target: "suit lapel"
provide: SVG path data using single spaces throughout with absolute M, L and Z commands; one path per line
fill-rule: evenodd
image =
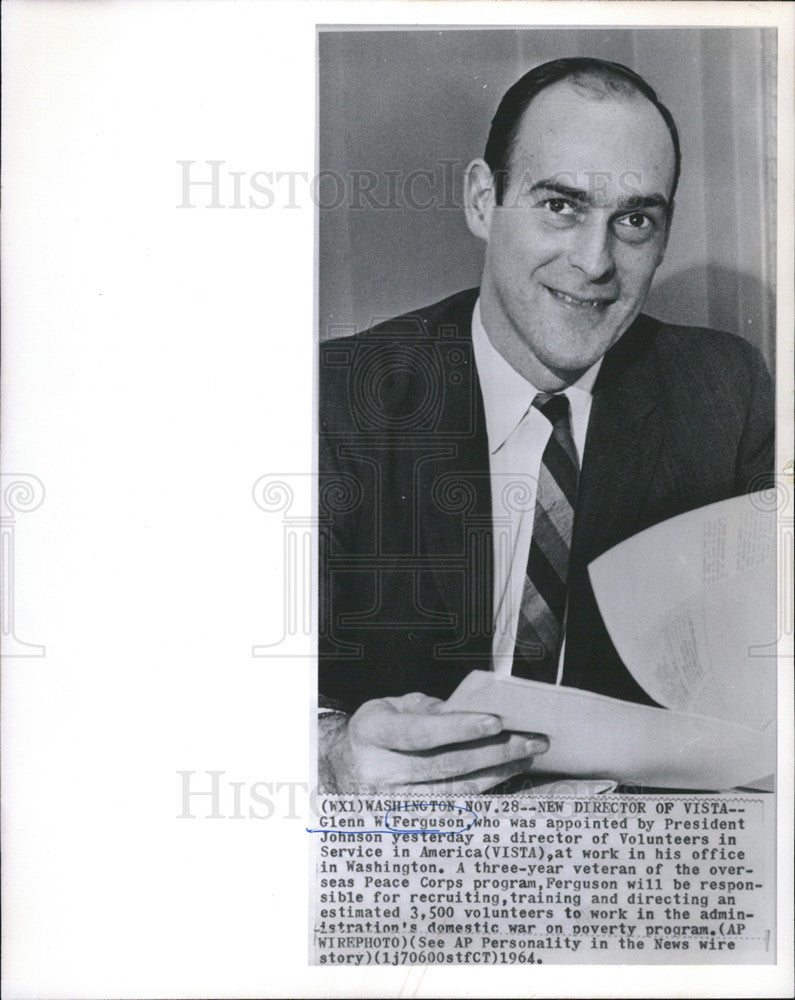
M 433 439 L 440 447 L 421 472 L 417 514 L 425 553 L 448 612 L 455 616 L 460 634 L 490 636 L 492 632 L 492 554 L 491 489 L 488 446 L 483 403 L 472 349 L 471 320 L 478 289 L 457 296 L 450 307 L 429 323 L 428 334 L 438 349 L 440 389 L 443 395 L 441 417 Z

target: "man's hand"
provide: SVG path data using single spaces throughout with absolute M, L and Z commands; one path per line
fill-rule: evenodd
M 548 750 L 548 739 L 542 735 L 520 735 L 503 732 L 501 720 L 497 716 L 470 712 L 440 712 L 443 701 L 418 693 L 375 700 L 364 703 L 350 718 L 339 714 L 321 717 L 321 783 L 323 790 L 338 794 L 391 791 L 433 791 L 478 793 L 528 769 L 533 757 Z

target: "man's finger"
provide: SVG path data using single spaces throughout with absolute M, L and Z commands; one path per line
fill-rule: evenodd
M 513 734 L 506 738 L 506 733 L 501 738 L 482 741 L 455 749 L 435 753 L 405 754 L 404 759 L 411 781 L 423 781 L 444 780 L 519 761 L 526 765 L 529 758 L 545 753 L 549 746 L 548 738 L 540 735 L 529 738 Z M 401 769 L 400 764 L 396 762 L 397 769 Z
M 467 742 L 495 735 L 502 731 L 502 721 L 496 716 L 479 713 L 463 713 L 430 714 L 422 712 L 398 712 L 390 705 L 381 701 L 369 703 L 351 719 L 351 736 L 354 740 L 388 749 L 407 751 L 431 749 L 451 744 Z

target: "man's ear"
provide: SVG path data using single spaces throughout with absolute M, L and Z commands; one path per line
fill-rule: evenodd
M 492 214 L 496 201 L 496 194 L 493 176 L 487 164 L 481 159 L 474 159 L 467 168 L 464 179 L 464 202 L 467 225 L 473 235 L 488 241 Z

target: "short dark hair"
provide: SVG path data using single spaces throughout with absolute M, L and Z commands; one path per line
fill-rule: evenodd
M 599 85 L 603 92 L 622 94 L 639 93 L 650 101 L 662 116 L 673 142 L 675 159 L 673 184 L 670 200 L 672 204 L 678 182 L 681 158 L 679 136 L 673 117 L 668 109 L 659 99 L 655 91 L 641 76 L 622 64 L 586 57 L 574 57 L 552 60 L 532 69 L 511 86 L 502 99 L 492 121 L 484 155 L 485 160 L 495 178 L 497 204 L 501 203 L 506 189 L 511 163 L 511 159 L 522 117 L 532 101 L 540 92 L 553 84 L 569 79 L 586 86 Z

